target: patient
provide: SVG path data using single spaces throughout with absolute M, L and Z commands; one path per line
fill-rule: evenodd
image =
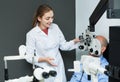
M 99 35 L 95 37 L 97 38 L 95 39 L 98 39 L 100 41 L 101 45 L 101 53 L 99 57 L 100 57 L 100 65 L 105 68 L 106 65 L 108 65 L 108 61 L 103 57 L 103 54 L 107 47 L 108 42 L 107 42 L 106 38 L 100 35 Z M 76 72 L 74 73 L 70 81 L 71 82 L 92 82 L 92 81 L 88 79 L 88 75 L 84 72 L 84 74 L 82 71 L 78 73 Z M 104 74 L 100 74 L 96 75 L 98 76 L 98 82 L 108 82 L 108 76 Z M 81 69 L 81 64 L 80 67 Z

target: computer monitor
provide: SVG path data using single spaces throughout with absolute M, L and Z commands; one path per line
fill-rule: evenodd
M 107 18 L 111 18 L 109 19 L 115 18 L 113 19 L 117 18 L 116 19 L 120 18 L 120 0 L 108 0 L 108 4 L 107 13 Z

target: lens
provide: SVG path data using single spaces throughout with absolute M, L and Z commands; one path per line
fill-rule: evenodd
M 57 72 L 52 70 L 48 73 L 52 76 L 55 77 L 57 74 Z
M 42 75 L 43 78 L 47 79 L 49 77 L 49 73 L 45 72 L 43 72 Z

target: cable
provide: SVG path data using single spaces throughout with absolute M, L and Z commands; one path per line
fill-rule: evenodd
M 81 74 L 80 82 L 81 82 L 84 72 L 83 70 L 82 72 L 82 76 Z

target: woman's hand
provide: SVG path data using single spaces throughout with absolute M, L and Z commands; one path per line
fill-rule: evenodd
M 73 38 L 74 43 L 76 43 L 80 42 L 80 39 L 79 38 L 75 38 L 74 40 Z
M 57 66 L 54 62 L 53 64 L 54 58 L 48 57 L 42 57 L 44 58 L 39 58 L 39 60 L 37 61 L 42 62 L 46 62 L 51 65 L 53 66 Z

